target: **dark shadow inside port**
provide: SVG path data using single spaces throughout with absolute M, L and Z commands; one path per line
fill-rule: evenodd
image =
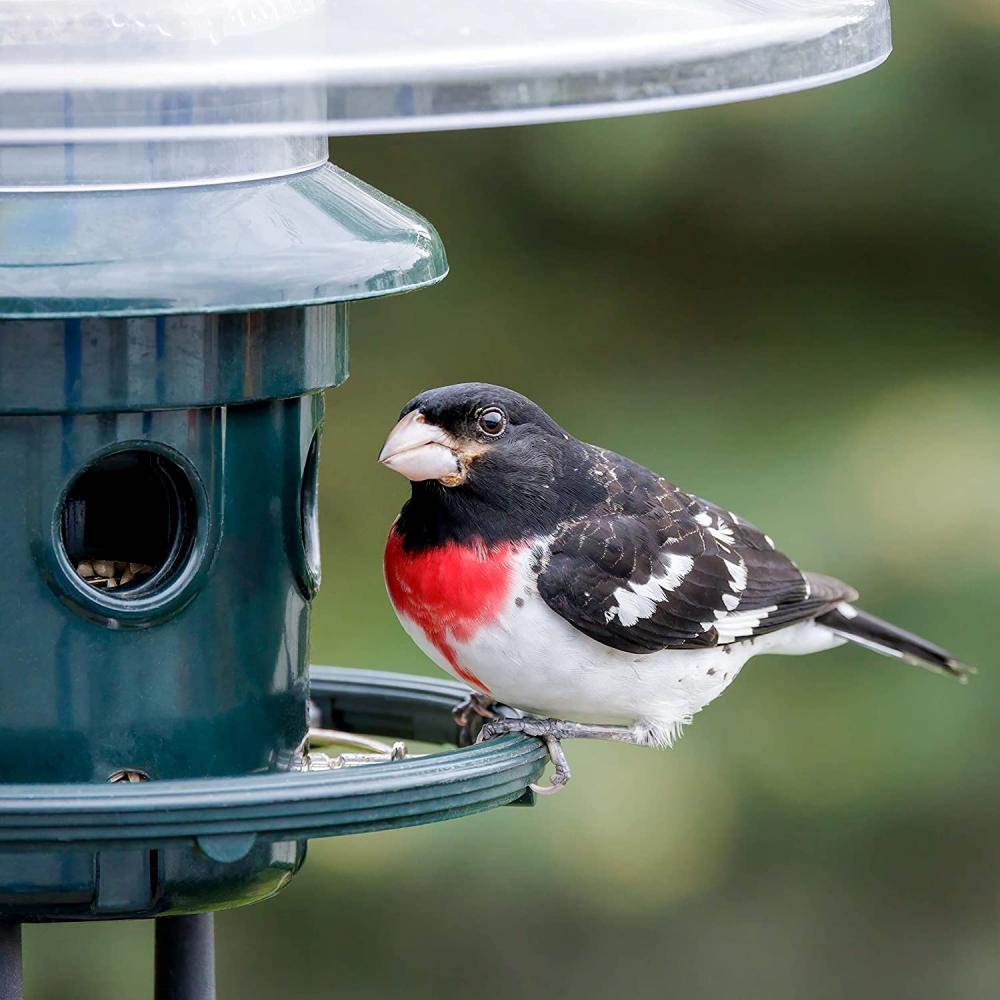
M 152 451 L 134 450 L 114 453 L 91 465 L 74 480 L 67 494 L 61 518 L 62 540 L 68 559 L 81 578 L 95 588 L 125 600 L 164 585 L 186 559 L 192 548 L 196 518 L 195 498 L 188 476 L 174 463 Z

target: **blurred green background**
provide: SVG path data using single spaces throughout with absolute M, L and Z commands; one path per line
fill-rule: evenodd
M 1000 979 L 1000 672 L 993 666 L 1000 605 L 1000 339 L 997 334 L 1000 251 L 1000 12 L 994 0 L 910 1 L 895 8 L 895 55 L 878 72 L 835 87 L 758 103 L 609 122 L 334 142 L 333 160 L 430 217 L 444 237 L 453 271 L 445 283 L 427 292 L 354 308 L 352 380 L 330 396 L 321 504 L 326 582 L 315 615 L 313 661 L 426 673 L 436 671 L 405 638 L 383 594 L 380 553 L 387 528 L 406 495 L 405 483 L 374 462 L 401 405 L 423 387 L 473 379 L 501 382 L 528 393 L 579 436 L 625 453 L 763 526 L 801 565 L 845 578 L 862 592 L 865 607 L 951 647 L 982 670 L 967 688 L 851 647 L 806 659 L 758 658 L 670 753 L 607 745 L 571 745 L 572 789 L 532 810 L 508 809 L 444 825 L 313 843 L 306 868 L 279 898 L 217 917 L 221 998 L 454 998 L 478 995 L 607 997 L 982 998 L 996 996 Z M 147 924 L 28 928 L 25 972 L 34 998 L 151 997 L 151 934 Z

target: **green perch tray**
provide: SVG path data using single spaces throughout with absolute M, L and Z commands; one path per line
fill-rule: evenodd
M 38 784 L 0 785 L 0 852 L 21 852 L 68 847 L 97 850 L 192 845 L 218 861 L 234 861 L 246 855 L 257 842 L 292 841 L 432 823 L 531 799 L 530 783 L 537 781 L 548 759 L 544 745 L 537 739 L 510 734 L 481 745 L 399 760 L 321 771 L 269 773 L 239 777 L 107 784 Z M 310 692 L 326 728 L 434 743 L 455 743 L 458 733 L 450 711 L 468 692 L 462 685 L 450 681 L 356 669 L 312 667 Z

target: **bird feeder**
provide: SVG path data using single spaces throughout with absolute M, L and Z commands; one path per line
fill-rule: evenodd
M 348 302 L 419 289 L 442 279 L 448 269 L 439 236 L 420 216 L 327 162 L 327 136 L 456 128 L 640 113 L 770 95 L 843 79 L 879 64 L 891 48 L 885 0 L 720 0 L 629 3 L 606 0 L 522 0 L 493 6 L 462 0 L 416 5 L 390 0 L 284 0 L 0 0 L 0 547 L 0 978 L 0 997 L 20 996 L 20 922 L 157 917 L 157 997 L 211 997 L 211 911 L 271 896 L 300 869 L 308 839 L 447 819 L 527 799 L 547 757 L 538 740 L 517 736 L 415 758 L 362 738 L 369 754 L 329 756 L 309 746 L 309 727 L 449 745 L 458 738 L 450 710 L 465 692 L 450 681 L 308 666 L 309 611 L 320 580 L 316 492 L 325 392 L 348 377 Z

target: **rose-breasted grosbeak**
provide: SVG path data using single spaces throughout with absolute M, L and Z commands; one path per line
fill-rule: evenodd
M 568 737 L 602 738 L 649 745 L 671 745 L 694 714 L 724 691 L 750 657 L 760 653 L 802 654 L 827 649 L 849 640 L 894 657 L 960 677 L 967 670 L 948 652 L 855 608 L 856 591 L 834 578 L 799 570 L 760 530 L 727 510 L 685 492 L 628 458 L 576 440 L 528 398 L 503 387 L 472 382 L 423 392 L 406 405 L 378 460 L 411 480 L 413 492 L 390 530 L 383 562 L 388 593 L 402 626 L 431 659 L 477 692 L 457 715 L 467 725 L 474 713 L 487 718 L 480 739 L 516 730 L 545 738 L 556 766 L 551 788 L 562 788 L 570 775 L 558 741 Z M 527 719 L 495 718 L 489 707 L 495 700 L 531 713 Z

